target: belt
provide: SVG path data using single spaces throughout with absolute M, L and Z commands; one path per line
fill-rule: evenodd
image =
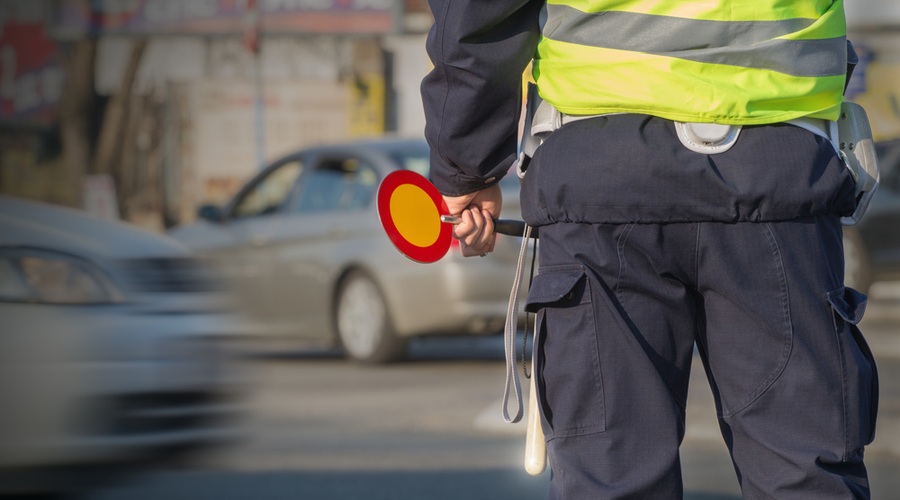
M 714 154 L 726 151 L 735 143 L 741 130 L 741 126 L 706 123 L 688 123 L 674 121 L 678 135 L 684 145 L 692 150 L 707 154 Z M 531 135 L 540 141 L 545 137 L 564 125 L 578 121 L 604 116 L 611 116 L 624 113 L 613 113 L 593 115 L 571 115 L 563 113 L 546 101 L 540 99 L 537 106 L 532 109 L 533 115 L 530 121 L 530 127 Z M 782 123 L 802 128 L 829 141 L 838 152 L 839 146 L 837 140 L 837 123 L 823 119 L 803 118 L 797 118 Z

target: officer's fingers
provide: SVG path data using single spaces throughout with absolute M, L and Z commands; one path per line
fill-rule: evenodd
M 492 249 L 494 237 L 493 232 L 493 221 L 489 212 L 481 210 L 474 206 L 471 210 L 472 219 L 476 229 L 466 237 L 464 241 L 467 249 L 470 250 L 465 254 L 477 255 L 481 255 L 488 252 Z
M 473 247 L 462 244 L 461 243 L 460 248 L 461 252 L 464 257 L 468 257 L 479 256 L 485 253 L 481 251 L 477 250 Z
M 463 221 L 459 225 L 466 224 L 466 226 L 456 233 L 460 242 L 460 248 L 464 256 L 473 256 L 480 255 L 488 251 L 484 236 L 491 233 L 486 231 L 486 225 L 491 224 L 487 231 L 492 231 L 492 224 L 489 215 L 486 222 L 484 213 L 476 207 L 473 207 L 462 212 L 462 217 Z
M 479 237 L 479 242 L 477 246 L 482 250 L 482 253 L 486 253 L 492 251 L 493 249 L 496 236 L 494 232 L 494 222 L 490 213 L 486 211 L 482 211 L 483 230 Z
M 494 251 L 496 240 L 497 237 L 495 232 L 494 234 L 492 231 L 489 244 L 486 250 L 485 249 L 485 253 L 489 253 Z
M 460 243 L 460 249 L 463 256 L 468 257 L 478 255 L 482 253 L 470 247 L 469 243 L 473 243 L 478 230 L 475 220 L 469 210 L 464 210 L 460 215 L 461 221 L 454 226 L 453 235 Z
M 469 210 L 465 210 L 460 213 L 460 222 L 454 225 L 453 230 L 453 237 L 457 239 L 462 243 L 474 233 L 478 230 L 474 219 Z

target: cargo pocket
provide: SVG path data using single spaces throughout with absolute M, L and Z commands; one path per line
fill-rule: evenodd
M 580 265 L 543 268 L 533 281 L 526 304 L 527 311 L 537 312 L 538 339 L 536 349 L 538 371 L 536 380 L 546 439 L 587 434 L 605 431 L 605 410 L 596 325 L 592 303 L 591 282 Z
M 849 287 L 845 287 L 828 293 L 828 299 L 834 312 L 834 326 L 841 354 L 845 415 L 845 461 L 857 454 L 859 450 L 873 441 L 874 437 L 878 404 L 878 379 L 874 356 L 857 325 L 863 317 L 867 299 L 865 295 Z

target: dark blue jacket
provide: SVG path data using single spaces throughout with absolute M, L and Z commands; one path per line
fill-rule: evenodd
M 826 213 L 849 215 L 855 206 L 854 182 L 827 140 L 792 125 L 745 126 L 736 145 L 724 154 L 706 155 L 687 150 L 679 141 L 671 121 L 644 115 L 612 115 L 570 123 L 553 133 L 537 151 L 525 177 L 521 200 L 524 220 L 536 226 L 557 222 L 603 223 L 713 221 L 727 222 L 781 220 Z M 424 79 L 421 87 L 426 118 L 426 137 L 431 147 L 431 180 L 444 195 L 456 196 L 485 188 L 506 175 L 515 158 L 522 97 L 522 75 L 535 52 L 540 35 L 540 12 L 544 1 L 526 0 L 431 0 L 435 21 L 426 45 L 435 68 Z

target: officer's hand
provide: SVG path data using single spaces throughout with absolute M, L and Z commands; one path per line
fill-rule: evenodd
M 450 214 L 460 216 L 462 221 L 454 227 L 453 236 L 460 241 L 460 245 L 463 256 L 482 256 L 492 251 L 494 247 L 495 239 L 493 219 L 499 217 L 502 204 L 502 195 L 499 185 L 495 185 L 473 193 L 457 197 L 443 197 L 449 209 Z

